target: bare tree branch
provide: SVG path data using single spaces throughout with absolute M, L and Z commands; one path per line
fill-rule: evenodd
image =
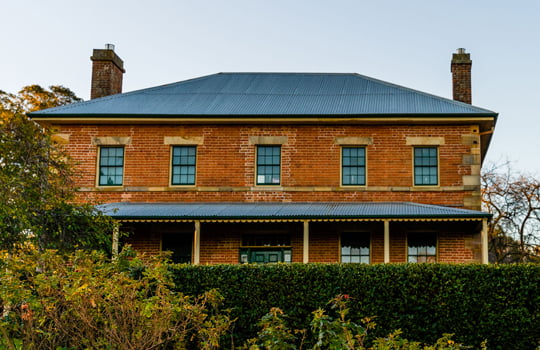
M 494 215 L 488 227 L 490 242 L 490 261 L 497 263 L 506 263 L 539 261 L 540 225 L 540 180 L 529 174 L 524 174 L 513 171 L 509 162 L 498 165 L 492 165 L 482 174 L 482 193 L 483 209 Z

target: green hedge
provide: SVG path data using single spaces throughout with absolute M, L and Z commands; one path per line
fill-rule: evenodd
M 372 332 L 372 336 L 384 336 L 394 330 L 401 329 L 405 338 L 432 343 L 444 333 L 455 333 L 454 340 L 477 347 L 483 340 L 488 339 L 488 349 L 535 349 L 540 339 L 540 265 L 495 265 L 400 264 L 380 265 L 328 264 L 280 264 L 276 265 L 231 265 L 193 266 L 179 265 L 174 268 L 176 288 L 186 294 L 197 295 L 216 287 L 225 298 L 225 307 L 232 309 L 232 316 L 237 318 L 234 332 L 237 344 L 256 334 L 258 320 L 273 307 L 279 307 L 287 314 L 290 328 L 307 329 L 312 310 L 327 306 L 328 301 L 339 294 L 347 294 L 350 299 L 350 318 L 358 319 L 368 316 L 376 316 L 377 328 Z

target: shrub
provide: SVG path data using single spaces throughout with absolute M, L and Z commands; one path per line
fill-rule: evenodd
M 291 331 L 286 325 L 283 319 L 285 316 L 281 310 L 274 308 L 263 318 L 260 324 L 262 329 L 255 338 L 249 340 L 247 346 L 249 350 L 304 350 L 303 341 L 297 346 L 292 340 L 296 338 L 291 334 L 296 333 L 304 334 L 304 340 L 307 333 L 313 345 L 305 350 L 400 350 L 450 350 L 469 349 L 471 348 L 452 340 L 452 334 L 446 334 L 439 338 L 434 345 L 424 345 L 419 342 L 411 341 L 401 337 L 401 330 L 396 331 L 383 338 L 378 338 L 373 341 L 373 345 L 368 348 L 365 344 L 368 331 L 375 328 L 375 324 L 369 319 L 363 319 L 363 325 L 354 322 L 347 317 L 349 310 L 347 305 L 348 297 L 344 295 L 339 295 L 329 303 L 330 307 L 330 313 L 323 309 L 319 309 L 313 312 L 313 317 L 311 321 L 311 333 L 298 330 Z M 482 349 L 486 349 L 482 343 Z
M 377 327 L 368 337 L 370 341 L 378 337 L 384 337 L 397 329 L 401 329 L 403 337 L 432 345 L 445 333 L 454 333 L 456 342 L 478 346 L 487 339 L 488 349 L 535 349 L 540 338 L 540 265 L 527 264 L 519 265 L 381 264 L 377 265 L 333 264 L 279 264 L 275 265 L 227 265 L 197 266 L 179 265 L 174 268 L 174 279 L 177 290 L 189 295 L 197 295 L 217 287 L 224 298 L 224 307 L 231 309 L 231 317 L 237 318 L 234 329 L 234 335 L 239 344 L 256 334 L 258 320 L 273 307 L 283 310 L 292 329 L 310 329 L 311 311 L 324 307 L 328 301 L 339 294 L 346 294 L 350 296 L 349 317 L 354 320 L 359 320 L 366 316 L 376 316 Z
M 217 309 L 223 299 L 214 291 L 209 290 L 197 298 L 188 297 L 172 290 L 171 274 L 167 264 L 159 259 L 145 261 L 123 255 L 111 264 L 103 254 L 80 251 L 64 257 L 51 250 L 41 253 L 33 252 L 6 256 L 0 269 L 0 304 L 3 317 L 0 321 L 0 344 L 9 349 L 160 349 L 170 345 L 178 348 L 215 349 L 219 347 L 219 340 L 232 324 L 228 316 Z

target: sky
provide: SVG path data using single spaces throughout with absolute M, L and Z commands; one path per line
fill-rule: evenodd
M 123 92 L 127 92 L 221 72 L 324 72 L 357 73 L 447 98 L 452 98 L 450 60 L 457 48 L 465 48 L 472 58 L 472 93 L 473 105 L 497 112 L 499 116 L 486 163 L 511 162 L 516 171 L 540 175 L 540 3 L 536 0 L 228 0 L 101 0 L 85 1 L 63 0 L 0 0 L 2 44 L 0 55 L 0 90 L 15 93 L 25 85 L 65 85 L 85 100 L 89 100 L 92 50 L 111 42 L 124 62 Z

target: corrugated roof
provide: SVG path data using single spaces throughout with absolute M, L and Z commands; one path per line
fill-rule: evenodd
M 423 218 L 458 219 L 490 217 L 490 214 L 478 211 L 431 205 L 406 202 L 333 202 L 287 203 L 264 202 L 254 203 L 235 202 L 207 203 L 139 203 L 121 202 L 105 204 L 98 207 L 106 214 L 119 220 L 156 219 L 201 220 L 228 220 L 243 219 L 247 220 L 274 219 L 328 219 L 379 218 L 392 219 Z
M 161 116 L 165 117 L 200 116 L 341 116 L 345 115 L 368 116 L 402 115 L 429 116 L 439 115 L 496 116 L 495 112 L 418 91 L 357 74 L 289 73 L 219 73 L 216 74 L 147 89 L 124 93 L 31 113 L 32 117 L 40 118 L 70 116 L 117 116 L 144 117 Z

